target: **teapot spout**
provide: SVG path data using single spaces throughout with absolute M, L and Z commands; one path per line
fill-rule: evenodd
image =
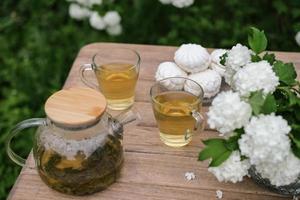
M 139 121 L 141 119 L 140 115 L 137 111 L 130 109 L 128 110 L 126 110 L 122 112 L 116 116 L 115 117 L 116 120 L 123 125 L 125 125 L 135 121 Z
M 111 126 L 112 128 L 113 133 L 119 137 L 122 137 L 123 135 L 123 126 L 130 123 L 135 121 L 139 121 L 141 118 L 139 113 L 130 109 L 122 112 L 116 116 L 112 120 Z

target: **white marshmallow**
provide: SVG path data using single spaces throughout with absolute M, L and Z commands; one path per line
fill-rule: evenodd
M 203 89 L 205 98 L 210 98 L 214 96 L 219 92 L 221 85 L 222 78 L 221 77 L 218 73 L 213 70 L 209 69 L 208 70 L 198 73 L 195 74 L 191 74 L 188 78 L 193 80 L 199 84 Z M 200 92 L 198 88 L 195 88 L 195 85 L 190 82 L 186 82 L 185 86 L 184 87 L 185 90 L 193 94 L 198 96 L 199 95 L 201 91 Z
M 177 65 L 184 70 L 189 73 L 195 73 L 206 70 L 209 66 L 210 62 L 210 55 L 205 48 L 204 49 L 201 45 L 193 44 L 182 44 L 175 53 L 174 59 Z
M 173 62 L 163 62 L 158 66 L 155 77 L 156 81 L 159 81 L 166 78 L 175 77 L 182 77 L 186 78 L 187 76 L 188 75 Z M 164 86 L 168 88 L 170 90 L 179 90 L 183 89 L 183 87 L 185 80 L 183 79 L 174 79 L 172 80 L 166 80 L 162 82 Z

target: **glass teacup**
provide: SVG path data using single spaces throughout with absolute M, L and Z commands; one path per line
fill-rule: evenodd
M 116 48 L 111 49 L 103 49 L 94 55 L 92 59 L 92 63 L 83 65 L 80 70 L 80 76 L 82 81 L 88 86 L 92 88 L 98 88 L 103 94 L 107 100 L 108 108 L 115 110 L 124 110 L 133 105 L 134 101 L 135 91 L 136 84 L 138 79 L 140 64 L 140 56 L 136 51 L 128 49 Z M 92 82 L 85 76 L 85 71 L 90 70 L 94 71 L 95 75 L 97 79 L 98 85 Z
M 191 140 L 194 133 L 204 128 L 204 118 L 200 113 L 202 105 L 203 97 L 203 89 L 199 84 L 192 80 L 186 78 L 176 77 L 168 78 L 156 82 L 151 88 L 150 92 L 152 103 L 153 111 L 156 119 L 160 134 L 160 138 L 166 145 L 174 147 L 179 147 L 187 145 Z M 196 94 L 191 93 L 185 90 L 186 85 L 193 87 L 194 91 L 197 91 Z

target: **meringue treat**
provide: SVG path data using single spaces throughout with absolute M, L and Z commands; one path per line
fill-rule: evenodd
M 191 74 L 188 78 L 195 81 L 196 82 L 200 85 L 201 85 L 204 91 L 204 98 L 210 98 L 215 96 L 220 90 L 222 79 L 220 75 L 215 71 L 210 69 L 206 70 L 206 71 L 194 74 Z M 190 82 L 186 82 L 184 86 L 185 91 L 187 91 L 191 93 L 196 95 L 200 92 L 202 92 L 203 91 L 199 91 L 198 87 L 194 88 L 195 87 L 194 84 L 190 84 Z
M 200 45 L 194 44 L 182 44 L 175 53 L 174 59 L 176 64 L 185 71 L 189 73 L 195 73 L 206 70 L 209 66 L 211 61 L 210 56 L 210 55 L 207 50 Z
M 177 63 L 171 62 L 163 62 L 161 63 L 160 63 L 157 69 L 155 76 L 156 81 L 158 81 L 166 78 L 175 77 L 187 77 L 187 73 L 185 72 L 180 68 L 175 64 Z
M 175 77 L 187 77 L 187 74 L 173 62 L 162 62 L 158 67 L 155 76 L 156 81 L 158 81 L 162 80 L 166 78 Z M 169 79 L 169 81 L 164 81 L 164 86 L 170 90 L 174 89 L 175 90 L 180 90 L 182 89 L 184 85 L 185 79 Z
M 135 68 L 134 65 L 125 63 L 110 63 L 102 65 L 95 73 L 99 84 L 100 89 L 107 99 L 108 105 L 111 109 L 118 110 L 118 108 L 126 108 L 133 104 L 134 100 L 134 96 L 136 83 L 138 78 L 138 73 Z
M 164 82 L 169 81 L 168 79 L 164 79 L 158 82 L 152 87 L 150 92 L 152 99 L 152 105 L 155 118 L 159 129 L 160 137 L 163 143 L 169 146 L 175 147 L 179 147 L 187 145 L 191 140 L 194 133 L 203 128 L 203 118 L 200 113 L 202 105 L 203 92 L 196 95 L 186 91 L 182 90 L 172 90 L 166 88 Z M 183 82 L 191 82 L 195 84 L 201 91 L 201 86 L 195 82 L 186 78 L 168 78 L 171 79 L 180 79 L 185 81 Z

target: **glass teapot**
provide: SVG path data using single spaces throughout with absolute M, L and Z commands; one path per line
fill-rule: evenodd
M 115 118 L 106 112 L 106 101 L 104 97 L 100 92 L 87 88 L 70 88 L 72 89 L 62 90 L 55 93 L 48 99 L 45 105 L 45 111 L 48 118 L 35 118 L 26 120 L 19 123 L 12 129 L 6 142 L 6 149 L 9 157 L 17 164 L 23 166 L 25 165 L 25 160 L 16 154 L 11 148 L 11 140 L 22 130 L 26 128 L 37 126 L 39 127 L 34 138 L 34 142 L 33 153 L 37 170 L 42 180 L 49 186 L 54 189 L 67 194 L 80 195 L 90 194 L 107 188 L 110 184 L 114 183 L 119 176 L 123 161 L 123 150 L 122 143 L 123 125 L 135 120 L 136 116 L 133 112 L 129 110 L 120 114 Z

